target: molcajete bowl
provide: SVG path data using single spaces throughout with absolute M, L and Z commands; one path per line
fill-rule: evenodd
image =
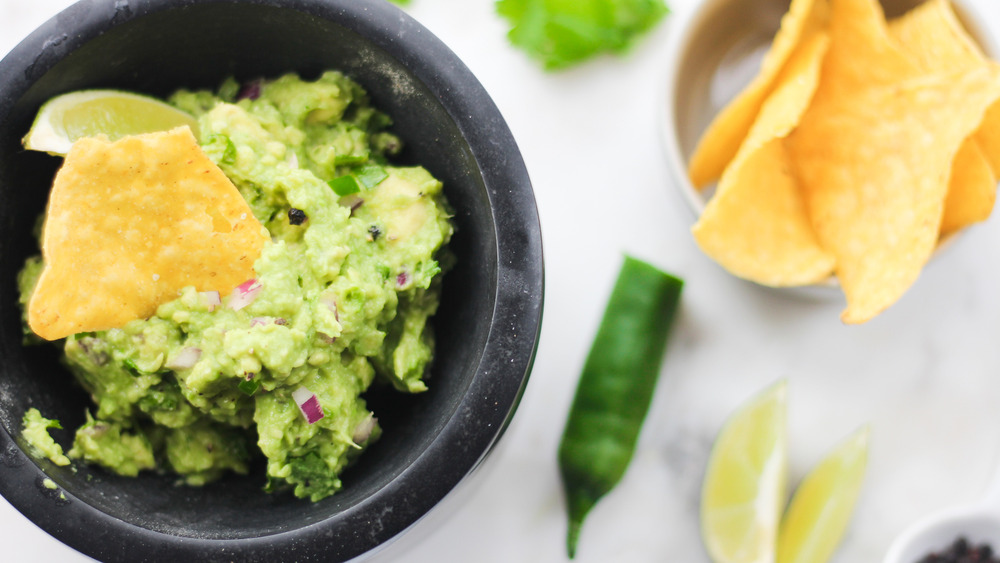
M 82 0 L 43 25 L 0 61 L 0 474 L 0 494 L 44 530 L 79 551 L 105 561 L 344 561 L 377 551 L 423 517 L 480 464 L 502 436 L 523 393 L 534 356 L 541 319 L 543 276 L 540 230 L 530 182 L 514 140 L 487 93 L 460 60 L 423 27 L 392 5 L 380 0 Z M 164 96 L 178 88 L 214 88 L 228 75 L 244 80 L 296 72 L 311 78 L 329 68 L 343 71 L 366 87 L 374 105 L 394 117 L 393 130 L 407 146 L 396 162 L 422 164 L 444 182 L 457 230 L 450 247 L 458 260 L 445 276 L 441 306 L 434 322 L 437 346 L 427 393 L 412 395 L 373 391 L 365 397 L 384 429 L 383 437 L 343 474 L 344 488 L 316 504 L 284 494 L 265 494 L 263 467 L 199 488 L 177 486 L 174 477 L 147 472 L 134 479 L 80 463 L 63 468 L 28 453 L 19 425 L 25 410 L 35 406 L 70 430 L 82 422 L 90 400 L 60 364 L 56 348 L 22 346 L 15 274 L 34 247 L 31 227 L 44 206 L 59 158 L 23 150 L 20 143 L 41 103 L 58 94 L 85 88 L 116 88 Z M 52 431 L 64 448 L 73 440 L 69 430 Z

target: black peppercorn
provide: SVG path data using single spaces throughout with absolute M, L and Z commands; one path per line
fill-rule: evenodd
M 948 547 L 944 551 L 929 553 L 915 563 L 1000 563 L 1000 560 L 993 557 L 993 550 L 991 546 L 987 544 L 973 545 L 965 537 L 959 537 Z
M 307 219 L 306 214 L 302 210 L 294 208 L 289 208 L 288 215 L 289 221 L 291 225 L 300 225 Z

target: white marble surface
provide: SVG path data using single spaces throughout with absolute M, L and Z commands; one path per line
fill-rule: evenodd
M 697 0 L 671 0 L 675 13 L 626 56 L 603 58 L 560 74 L 547 74 L 506 44 L 504 23 L 494 14 L 492 0 L 413 0 L 407 10 L 457 52 L 490 91 L 518 140 L 534 184 L 543 227 L 547 289 L 542 336 L 533 375 L 515 422 L 464 502 L 448 519 L 421 524 L 404 542 L 375 557 L 378 562 L 563 562 L 565 522 L 554 454 L 576 380 L 624 251 L 685 277 L 688 284 L 659 385 L 632 465 L 619 487 L 596 507 L 584 528 L 578 562 L 708 562 L 699 539 L 697 505 L 701 478 L 711 441 L 725 419 L 741 402 L 780 377 L 790 380 L 790 446 L 793 484 L 827 451 L 862 424 L 872 424 L 870 468 L 853 523 L 834 563 L 878 562 L 894 535 L 916 518 L 936 508 L 977 498 L 999 462 L 1000 416 L 1000 217 L 975 227 L 926 269 L 910 292 L 885 314 L 864 326 L 850 327 L 840 324 L 841 299 L 811 300 L 759 288 L 730 277 L 697 250 L 688 232 L 692 219 L 669 181 L 654 119 L 663 75 L 663 55 L 678 13 L 692 9 Z M 5 561 L 88 561 L 44 533 L 0 500 L 0 535 Z M 68 4 L 68 0 L 0 0 L 0 53 L 5 53 L 39 24 Z M 1000 34 L 1000 4 L 994 0 L 971 0 L 989 33 Z

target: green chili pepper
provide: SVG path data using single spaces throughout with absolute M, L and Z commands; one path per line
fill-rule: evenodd
M 338 195 L 341 196 L 349 195 L 361 191 L 361 186 L 357 179 L 352 175 L 344 175 L 333 179 L 328 184 L 333 191 Z
M 369 164 L 360 167 L 354 171 L 354 174 L 362 186 L 367 189 L 374 188 L 388 177 L 388 172 L 381 166 L 374 164 Z
M 583 520 L 598 500 L 618 483 L 631 460 L 642 424 L 647 412 L 659 373 L 668 335 L 681 293 L 683 281 L 639 260 L 626 256 L 583 369 L 559 448 L 558 457 L 569 518 L 567 545 L 570 558 L 574 556 Z
M 240 381 L 238 385 L 238 389 L 248 396 L 253 396 L 260 387 L 260 382 L 255 379 L 245 379 Z

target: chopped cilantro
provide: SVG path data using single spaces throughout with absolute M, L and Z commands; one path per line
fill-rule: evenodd
M 226 164 L 235 164 L 237 157 L 237 150 L 234 143 L 229 137 L 225 137 L 226 147 L 223 153 L 222 162 Z
M 508 34 L 510 41 L 536 59 L 548 70 L 565 68 L 602 52 L 620 52 L 629 47 L 637 36 L 653 27 L 669 11 L 663 0 L 497 0 L 496 9 L 512 26 Z
M 138 368 L 134 360 L 130 358 L 125 358 L 123 361 L 123 366 L 127 372 L 136 377 L 142 375 L 142 371 Z
M 213 144 L 217 143 L 223 146 L 221 157 L 219 157 L 219 162 L 223 164 L 231 165 L 235 163 L 237 158 L 237 150 L 235 145 L 231 139 L 225 135 L 218 134 L 209 136 L 208 143 Z

